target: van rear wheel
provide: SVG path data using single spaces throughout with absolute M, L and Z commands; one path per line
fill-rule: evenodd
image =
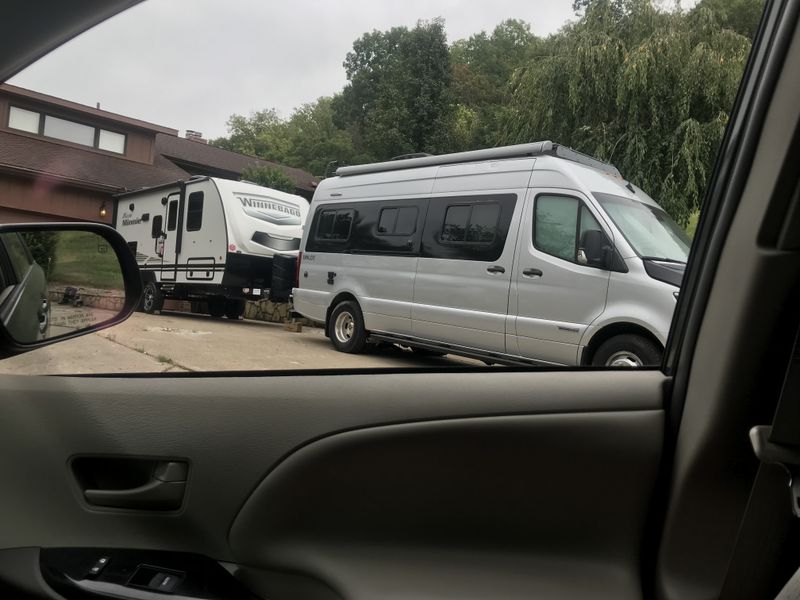
M 652 341 L 642 336 L 634 334 L 625 334 L 615 336 L 602 343 L 593 356 L 592 366 L 625 367 L 659 366 L 662 359 L 662 350 Z
M 338 304 L 331 313 L 329 326 L 330 338 L 336 350 L 341 352 L 357 354 L 362 352 L 365 348 L 367 336 L 361 311 L 357 303 L 352 301 L 345 301 Z

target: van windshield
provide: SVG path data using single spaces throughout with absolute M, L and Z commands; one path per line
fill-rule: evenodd
M 661 209 L 634 199 L 603 193 L 595 192 L 594 195 L 637 254 L 641 257 L 685 263 L 688 257 L 691 241 L 687 235 L 667 213 Z

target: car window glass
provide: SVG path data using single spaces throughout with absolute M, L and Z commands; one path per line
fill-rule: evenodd
M 4 361 L 14 368 L 66 373 L 76 364 L 81 372 L 159 371 L 164 373 L 309 368 L 435 368 L 509 364 L 606 365 L 628 339 L 662 357 L 704 198 L 749 55 L 764 0 L 645 0 L 509 1 L 476 9 L 466 0 L 430 0 L 418 5 L 323 3 L 297 0 L 290 13 L 315 16 L 300 24 L 267 2 L 144 1 L 87 31 L 0 85 L 0 149 L 8 147 L 0 175 L 0 222 L 83 221 L 111 223 L 124 237 L 149 288 L 148 302 L 125 323 L 82 340 L 100 360 L 60 361 L 58 349 Z M 22 236 L 49 284 L 74 260 L 74 249 L 63 245 L 47 254 Z M 363 352 L 338 351 L 331 316 L 343 301 L 359 309 L 343 330 Z M 119 86 L 108 66 L 131 78 L 148 85 Z M 236 20 L 236 44 L 214 32 Z M 157 26 L 143 53 L 137 33 Z M 10 257 L 5 257 L 5 275 L 17 284 Z M 113 336 L 119 360 L 102 349 Z M 202 44 L 176 43 L 185 32 Z M 305 51 L 285 51 L 295 37 Z M 86 291 L 84 301 L 107 304 Z
M 465 241 L 468 222 L 472 206 L 449 206 L 446 212 L 441 234 L 441 240 L 445 242 L 460 242 Z
M 406 236 L 415 233 L 418 214 L 416 207 L 402 207 L 398 209 L 398 214 L 393 234 Z
M 4 244 L 14 271 L 15 275 L 18 280 L 22 280 L 27 272 L 32 262 L 30 257 L 21 238 L 15 233 L 11 234 L 4 234 L 2 241 Z
M 378 233 L 388 234 L 394 233 L 395 225 L 397 220 L 398 210 L 397 208 L 382 209 L 378 226 Z
M 539 196 L 535 203 L 535 212 L 534 245 L 544 252 L 563 259 L 571 261 L 575 260 L 578 207 L 579 202 L 576 198 L 564 196 Z
M 466 238 L 466 242 L 491 243 L 495 237 L 497 229 L 497 225 L 500 213 L 500 207 L 496 204 L 480 204 L 473 206 L 467 231 Z

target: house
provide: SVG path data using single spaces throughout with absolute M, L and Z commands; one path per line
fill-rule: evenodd
M 0 87 L 0 223 L 79 220 L 111 223 L 111 198 L 114 194 L 176 181 L 200 174 L 240 180 L 243 169 L 251 165 L 264 165 L 280 169 L 295 183 L 295 193 L 310 199 L 318 179 L 306 172 L 209 146 L 198 132 L 187 131 L 187 138 L 180 138 L 176 130 L 2 83 Z

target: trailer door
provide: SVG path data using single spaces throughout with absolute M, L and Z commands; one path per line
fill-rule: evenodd
M 180 199 L 180 193 L 176 192 L 167 196 L 167 203 L 165 209 L 166 238 L 164 241 L 164 248 L 162 260 L 161 281 L 175 281 L 177 270 L 179 234 L 180 230 L 180 213 L 179 209 Z

